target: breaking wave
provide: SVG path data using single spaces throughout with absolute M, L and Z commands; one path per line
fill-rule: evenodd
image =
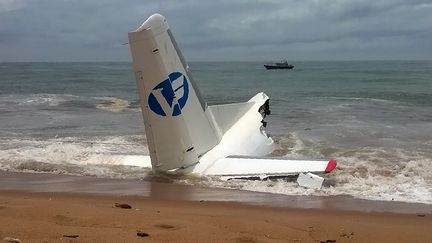
M 125 137 L 87 138 L 88 139 L 70 137 L 64 138 L 55 138 L 46 140 L 24 139 L 4 139 L 1 143 L 2 148 L 0 151 L 0 169 L 5 171 L 24 172 L 37 172 L 63 174 L 78 175 L 87 175 L 100 177 L 117 178 L 130 178 L 139 179 L 145 177 L 150 171 L 147 158 L 148 153 L 143 136 L 129 136 Z
M 294 178 L 258 181 L 244 180 L 237 180 L 223 181 L 216 178 L 208 178 L 200 183 L 206 186 L 212 186 L 262 192 L 292 195 L 313 195 L 318 196 L 341 195 L 350 195 L 361 199 L 392 201 L 400 201 L 432 204 L 432 161 L 428 154 L 416 153 L 399 149 L 390 150 L 379 148 L 361 148 L 357 150 L 340 150 L 323 146 L 311 141 L 303 141 L 294 134 L 284 137 L 276 137 L 277 146 L 275 153 L 286 157 L 299 159 L 306 158 L 313 158 L 320 159 L 328 157 L 338 159 L 338 166 L 330 175 L 324 175 L 325 179 L 322 190 L 308 189 L 299 187 Z
M 183 184 L 236 189 L 252 191 L 293 195 L 315 195 L 319 196 L 350 195 L 362 199 L 415 202 L 432 204 L 432 162 L 428 155 L 420 152 L 412 152 L 401 149 L 370 148 L 366 147 L 354 150 L 340 149 L 302 138 L 296 133 L 291 133 L 283 136 L 273 136 L 277 146 L 272 155 L 298 159 L 307 158 L 337 158 L 339 163 L 333 173 L 325 176 L 326 180 L 321 190 L 308 189 L 299 187 L 293 178 L 261 181 L 245 180 L 234 180 L 226 181 L 213 177 L 207 177 L 199 178 L 192 176 L 177 178 L 164 178 L 166 181 Z M 16 139 L 2 140 L 0 154 L 0 169 L 8 171 L 65 174 L 87 176 L 152 180 L 161 180 L 161 177 L 153 175 L 145 159 L 148 154 L 145 136 L 118 136 L 95 138 L 81 138 L 69 137 L 44 140 L 26 139 Z

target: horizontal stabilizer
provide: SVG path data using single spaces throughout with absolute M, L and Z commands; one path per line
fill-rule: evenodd
M 215 119 L 216 123 L 222 134 L 226 133 L 251 107 L 255 104 L 252 102 L 245 102 L 243 103 L 226 104 L 220 105 L 214 105 L 208 107 Z
M 336 166 L 336 160 L 324 161 L 298 160 L 293 160 L 270 158 L 258 158 L 238 157 L 230 156 L 218 160 L 202 174 L 212 176 L 223 176 L 235 178 L 265 177 L 280 176 L 286 176 L 297 175 L 301 173 L 305 173 L 310 172 L 318 174 L 331 172 Z

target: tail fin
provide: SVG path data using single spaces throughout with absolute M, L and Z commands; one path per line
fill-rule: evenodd
M 165 18 L 159 14 L 155 14 L 150 17 L 136 30 L 129 33 L 129 40 L 138 89 L 152 165 L 153 169 L 163 171 L 187 167 L 198 162 L 201 155 L 208 151 L 218 143 L 219 139 L 215 126 L 210 117 L 207 107 L 193 81 L 185 61 L 173 37 Z

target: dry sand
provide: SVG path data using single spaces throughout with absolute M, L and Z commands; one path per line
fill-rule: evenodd
M 399 213 L 373 212 L 327 209 L 321 207 L 309 209 L 286 207 L 262 206 L 246 205 L 245 203 L 177 200 L 146 196 L 130 196 L 106 194 L 63 192 L 31 192 L 22 190 L 8 191 L 1 187 L 11 181 L 3 172 L 0 179 L 0 241 L 6 237 L 17 238 L 24 242 L 432 242 L 432 209 L 428 204 L 419 209 L 423 213 Z M 115 203 L 129 204 L 133 208 L 127 209 L 115 207 Z M 146 237 L 137 236 L 137 232 L 148 233 Z M 27 176 L 15 174 L 14 178 L 27 178 Z M 23 180 L 22 185 L 28 183 Z M 65 187 L 65 192 L 70 189 Z

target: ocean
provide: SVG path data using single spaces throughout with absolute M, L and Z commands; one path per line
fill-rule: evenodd
M 195 81 L 209 105 L 245 101 L 257 93 L 263 91 L 270 96 L 271 115 L 266 118 L 268 134 L 276 141 L 276 148 L 272 155 L 303 159 L 336 159 L 339 165 L 334 172 L 325 176 L 326 180 L 323 188 L 319 190 L 300 188 L 294 181 L 283 179 L 258 181 L 246 180 L 223 181 L 216 178 L 198 178 L 191 176 L 172 178 L 152 174 L 150 170 L 127 161 L 149 153 L 148 152 L 131 63 L 0 63 L 0 170 L 7 171 L 64 174 L 113 178 L 126 178 L 164 181 L 172 183 L 293 195 L 316 195 L 321 196 L 344 195 L 373 200 L 416 202 L 432 204 L 432 61 L 379 61 L 315 62 L 294 62 L 295 69 L 266 71 L 260 62 L 197 62 L 189 64 Z

